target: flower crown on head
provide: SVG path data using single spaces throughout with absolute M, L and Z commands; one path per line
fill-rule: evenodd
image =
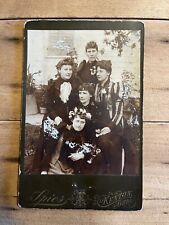
M 71 119 L 71 120 L 75 118 L 77 116 L 78 116 L 82 119 L 91 119 L 91 114 L 86 111 L 86 109 L 80 108 L 75 107 L 74 110 L 69 112 L 69 119 Z

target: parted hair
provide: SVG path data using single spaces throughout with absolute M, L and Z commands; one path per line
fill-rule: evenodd
M 88 91 L 93 97 L 94 93 L 94 85 L 90 83 L 84 83 L 79 86 L 79 91 Z

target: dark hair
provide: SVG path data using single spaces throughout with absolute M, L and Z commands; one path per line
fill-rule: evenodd
M 106 70 L 107 72 L 111 73 L 112 69 L 112 64 L 110 60 L 102 60 L 97 62 L 97 67 L 99 67 Z
M 84 83 L 79 86 L 79 91 L 88 91 L 93 97 L 94 93 L 94 85 L 89 83 Z
M 91 41 L 87 43 L 85 49 L 87 53 L 87 49 L 91 48 L 95 48 L 98 52 L 98 46 L 96 42 L 92 41 Z
M 66 58 L 64 59 L 59 61 L 56 66 L 57 70 L 60 70 L 63 65 L 71 65 L 73 68 L 73 62 L 71 58 Z

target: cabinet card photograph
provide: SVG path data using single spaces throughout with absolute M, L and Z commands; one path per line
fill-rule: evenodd
M 66 20 L 44 21 L 28 21 L 25 26 L 24 59 L 22 116 L 21 129 L 21 161 L 19 171 L 19 205 L 23 207 L 54 208 L 82 208 L 135 210 L 141 208 L 142 194 L 142 118 L 143 74 L 143 24 L 138 22 L 99 20 Z

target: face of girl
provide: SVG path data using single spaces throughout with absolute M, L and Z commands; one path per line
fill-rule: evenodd
M 72 66 L 70 65 L 64 65 L 59 69 L 61 70 L 58 70 L 60 75 L 63 80 L 69 80 L 71 78 L 72 74 Z
M 93 48 L 89 48 L 86 50 L 86 54 L 90 62 L 95 61 L 97 57 L 98 52 L 97 49 Z
M 73 124 L 72 125 L 75 131 L 82 131 L 83 130 L 86 123 L 86 120 L 81 118 L 77 115 L 73 120 Z
M 90 98 L 93 96 L 88 92 L 90 91 L 84 90 L 80 90 L 79 93 L 79 99 L 81 103 L 85 106 L 89 104 L 90 100 Z
M 109 77 L 110 73 L 104 69 L 98 66 L 96 75 L 98 80 L 98 81 L 102 83 L 103 82 Z

